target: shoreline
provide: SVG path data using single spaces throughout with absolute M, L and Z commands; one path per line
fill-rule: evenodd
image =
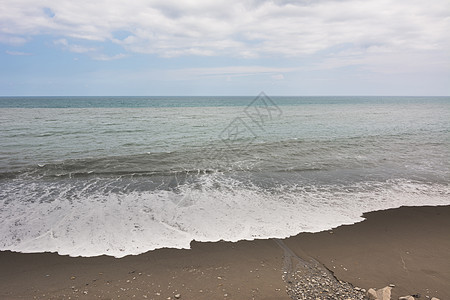
M 141 299 L 174 299 L 176 295 L 183 299 L 291 299 L 286 292 L 287 284 L 283 279 L 285 273 L 284 250 L 272 239 L 254 241 L 191 243 L 191 250 L 161 249 L 134 256 L 128 256 L 119 259 L 105 256 L 91 257 L 72 257 L 49 253 L 24 254 L 7 251 L 0 251 L 0 299 L 94 299 L 132 298 Z M 420 293 L 425 300 L 426 296 L 444 299 L 450 298 L 450 206 L 423 206 L 419 207 L 406 207 L 366 213 L 364 221 L 350 225 L 344 225 L 332 230 L 316 233 L 303 233 L 281 240 L 294 254 L 302 258 L 310 257 L 321 263 L 339 279 L 364 289 L 379 288 L 395 283 L 391 298 Z

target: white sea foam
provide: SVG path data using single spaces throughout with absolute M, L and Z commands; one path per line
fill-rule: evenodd
M 5 185 L 0 193 L 0 250 L 9 250 L 21 252 L 56 252 L 73 256 L 95 256 L 104 254 L 117 257 L 137 254 L 164 247 L 189 248 L 191 241 L 227 241 L 250 240 L 262 238 L 283 238 L 303 232 L 317 232 L 361 221 L 363 212 L 406 206 L 441 205 L 450 205 L 449 186 L 436 184 L 430 185 L 404 181 L 377 183 L 371 182 L 358 184 L 350 187 L 338 186 L 280 187 L 270 192 L 257 187 L 245 185 L 235 180 L 219 178 L 214 175 L 203 176 L 203 183 L 181 185 L 178 192 L 160 190 L 123 193 L 88 192 L 87 187 L 77 189 L 68 183 L 64 186 L 47 186 L 44 190 L 37 184 L 9 187 Z M 51 195 L 51 201 L 44 201 Z

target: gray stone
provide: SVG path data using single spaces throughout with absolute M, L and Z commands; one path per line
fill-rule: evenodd
M 412 296 L 408 295 L 409 296 L 405 296 L 399 297 L 399 300 L 414 300 L 416 299 Z
M 441 300 L 435 297 L 432 297 L 431 300 Z

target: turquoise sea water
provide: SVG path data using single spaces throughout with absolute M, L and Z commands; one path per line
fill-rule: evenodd
M 119 257 L 163 247 L 187 248 L 192 240 L 205 241 L 284 237 L 306 231 L 314 232 L 360 221 L 363 212 L 407 205 L 435 205 L 450 204 L 450 97 L 265 97 L 255 97 L 0 97 L 0 249 L 27 252 L 57 251 L 62 254 L 89 256 L 105 254 Z

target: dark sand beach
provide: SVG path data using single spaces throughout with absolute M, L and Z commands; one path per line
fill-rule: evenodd
M 190 250 L 162 249 L 135 256 L 129 256 L 119 259 L 104 256 L 87 258 L 62 256 L 53 253 L 31 254 L 0 252 L 0 299 L 166 299 L 170 298 L 191 299 L 290 299 L 286 292 L 286 282 L 282 280 L 284 269 L 284 250 L 273 240 L 257 240 L 253 241 L 204 243 L 193 242 Z M 301 234 L 282 241 L 298 257 L 311 257 L 323 264 L 339 279 L 365 289 L 382 287 L 395 283 L 392 300 L 407 294 L 421 294 L 422 299 L 433 296 L 441 299 L 450 299 L 450 206 L 437 207 L 407 207 L 365 214 L 366 220 L 355 225 L 343 226 L 333 230 L 314 234 Z

